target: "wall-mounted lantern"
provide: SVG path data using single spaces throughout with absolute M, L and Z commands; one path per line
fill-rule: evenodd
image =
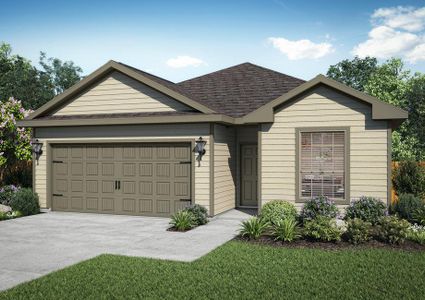
M 199 138 L 199 139 L 195 141 L 196 145 L 195 144 L 194 152 L 198 154 L 197 158 L 198 162 L 198 166 L 200 166 L 200 161 L 202 160 L 202 156 L 206 154 L 205 146 L 207 142 L 202 139 L 204 138 L 200 137 Z
M 43 152 L 42 149 L 43 143 L 41 142 L 37 139 L 32 139 L 31 142 L 32 150 L 35 155 L 36 160 L 37 162 L 37 166 L 39 163 L 39 159 Z

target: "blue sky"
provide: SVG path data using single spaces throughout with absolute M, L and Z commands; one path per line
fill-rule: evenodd
M 29 58 L 36 63 L 41 50 L 51 56 L 73 61 L 88 74 L 109 60 L 114 59 L 174 81 L 179 81 L 247 61 L 305 79 L 310 79 L 319 73 L 326 73 L 328 66 L 346 58 L 352 58 L 354 54 L 379 56 L 384 61 L 386 57 L 397 56 L 408 60 L 407 67 L 417 71 L 425 72 L 425 1 L 287 1 L 283 0 L 243 1 L 161 1 L 22 1 L 16 0 L 3 3 L 0 21 L 0 40 L 11 44 L 15 52 Z

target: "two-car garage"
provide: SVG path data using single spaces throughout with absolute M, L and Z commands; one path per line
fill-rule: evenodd
M 51 164 L 52 188 L 52 210 L 61 211 L 124 214 L 136 215 L 167 216 L 191 203 L 192 195 L 192 166 L 191 143 L 186 143 L 139 143 L 105 144 L 52 144 Z

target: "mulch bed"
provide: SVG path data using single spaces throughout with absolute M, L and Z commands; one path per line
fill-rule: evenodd
M 335 242 L 317 242 L 300 239 L 290 243 L 286 242 L 275 241 L 272 237 L 267 236 L 263 236 L 256 240 L 250 240 L 238 236 L 233 240 L 236 240 L 254 244 L 263 245 L 268 245 L 276 247 L 290 248 L 297 249 L 307 249 L 336 250 L 341 250 L 348 249 L 352 250 L 359 249 L 393 249 L 397 250 L 418 251 L 425 251 L 425 245 L 421 245 L 417 243 L 410 241 L 406 240 L 404 244 L 399 245 L 395 245 L 384 243 L 374 240 L 372 240 L 366 243 L 358 245 L 354 245 L 350 243 L 345 241 Z

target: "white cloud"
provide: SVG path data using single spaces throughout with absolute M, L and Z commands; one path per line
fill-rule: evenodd
M 372 29 L 369 33 L 369 39 L 366 41 L 356 46 L 353 50 L 353 54 L 362 57 L 369 56 L 373 56 L 379 58 L 388 58 L 392 56 L 396 56 L 403 52 L 407 51 L 417 45 L 420 40 L 418 36 L 414 34 L 406 32 L 397 31 L 389 27 L 384 26 L 380 26 Z
M 284 38 L 278 37 L 271 37 L 268 39 L 274 47 L 287 56 L 289 60 L 312 59 L 318 59 L 335 51 L 332 44 L 324 42 L 325 43 L 315 43 L 309 40 L 304 39 L 293 41 L 288 40 Z
M 408 31 L 414 32 L 423 30 L 425 26 L 425 7 L 419 8 L 398 6 L 399 7 L 383 8 L 377 9 L 372 16 L 372 22 L 376 22 L 393 28 L 397 28 L 402 29 Z
M 176 68 L 194 67 L 198 67 L 202 65 L 206 65 L 206 63 L 202 60 L 201 59 L 188 56 L 177 56 L 176 58 L 172 58 L 168 59 L 166 63 L 169 67 Z
M 386 59 L 395 56 L 402 57 L 413 63 L 421 60 L 425 60 L 425 7 L 419 8 L 397 6 L 399 7 L 381 8 L 377 9 L 371 16 L 372 28 L 368 35 L 368 39 L 353 48 L 352 53 L 361 57 L 370 56 Z

